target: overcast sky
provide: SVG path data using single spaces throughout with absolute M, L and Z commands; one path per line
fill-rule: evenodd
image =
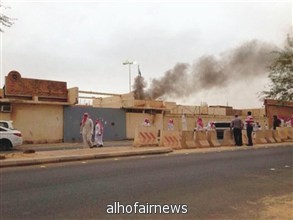
M 292 33 L 292 1 L 159 1 L 53 1 L 2 1 L 5 6 L 10 7 L 3 10 L 2 13 L 17 19 L 11 28 L 5 28 L 1 36 L 1 88 L 4 83 L 4 77 L 12 70 L 16 70 L 25 78 L 34 78 L 50 80 L 66 81 L 68 88 L 77 86 L 81 90 L 112 93 L 129 93 L 129 75 L 128 66 L 122 64 L 125 59 L 138 62 L 131 66 L 132 85 L 134 78 L 138 73 L 136 64 L 139 64 L 142 75 L 149 86 L 152 79 L 158 79 L 163 76 L 178 63 L 186 63 L 191 65 L 203 56 L 211 55 L 218 56 L 234 49 L 249 41 L 256 40 L 274 45 L 282 49 L 288 33 Z M 196 105 L 205 102 L 209 105 L 229 105 L 235 108 L 258 108 L 262 106 L 257 93 L 265 89 L 269 82 L 266 74 L 252 79 L 237 80 L 225 87 L 198 91 L 188 97 L 172 98 L 166 101 L 175 101 L 179 104 Z

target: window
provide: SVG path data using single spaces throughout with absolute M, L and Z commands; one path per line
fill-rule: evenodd
M 9 123 L 4 122 L 0 122 L 0 126 L 7 128 L 9 127 L 8 124 Z

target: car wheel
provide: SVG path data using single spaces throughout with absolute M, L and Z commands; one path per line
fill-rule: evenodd
M 0 150 L 2 150 L 7 151 L 12 149 L 12 143 L 8 140 L 0 140 Z

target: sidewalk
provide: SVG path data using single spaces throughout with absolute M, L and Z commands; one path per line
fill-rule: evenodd
M 81 149 L 83 148 L 75 149 L 58 150 L 42 151 L 37 151 L 34 153 L 24 153 L 20 151 L 13 151 L 2 153 L 0 155 L 5 156 L 5 159 L 0 159 L 0 167 L 7 167 L 20 166 L 40 164 L 51 163 L 65 162 L 82 160 L 99 159 L 118 157 L 133 156 L 139 155 L 160 154 L 173 152 L 171 148 L 163 147 L 154 147 L 136 148 L 129 146 L 114 146 L 112 147 L 93 148 Z M 21 147 L 25 150 L 32 149 L 39 149 L 32 146 L 27 145 Z M 66 148 L 72 145 L 66 144 L 54 144 L 54 146 L 62 147 Z
M 176 150 L 168 147 L 161 147 L 155 146 L 136 148 L 138 147 L 132 147 L 129 143 L 125 142 L 122 144 L 110 145 L 102 148 L 82 149 L 80 143 L 41 144 L 29 145 L 23 145 L 17 148 L 21 151 L 0 152 L 0 155 L 6 157 L 0 160 L 0 168 L 5 167 L 23 166 L 40 164 L 64 162 L 95 159 L 101 159 L 118 157 L 135 156 L 139 155 L 162 154 L 172 153 L 175 154 L 204 153 L 243 150 L 264 148 L 273 147 L 293 146 L 293 142 L 287 142 L 271 144 L 262 144 L 249 147 L 244 146 L 242 147 L 225 146 L 210 148 L 200 148 Z M 34 153 L 23 153 L 23 150 L 33 149 L 37 151 Z M 37 149 L 47 148 L 50 146 L 51 150 L 39 151 Z M 58 148 L 60 150 L 54 150 L 54 148 Z M 73 147 L 78 149 L 69 149 Z

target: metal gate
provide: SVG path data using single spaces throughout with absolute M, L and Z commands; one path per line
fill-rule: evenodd
M 79 106 L 69 106 L 64 108 L 64 142 L 79 142 L 83 140 L 80 134 L 80 123 L 83 115 L 86 111 L 95 124 L 96 119 L 100 119 L 104 126 L 104 140 L 107 141 L 123 140 L 126 139 L 126 113 L 123 109 L 101 108 L 95 108 L 88 106 L 89 107 Z

